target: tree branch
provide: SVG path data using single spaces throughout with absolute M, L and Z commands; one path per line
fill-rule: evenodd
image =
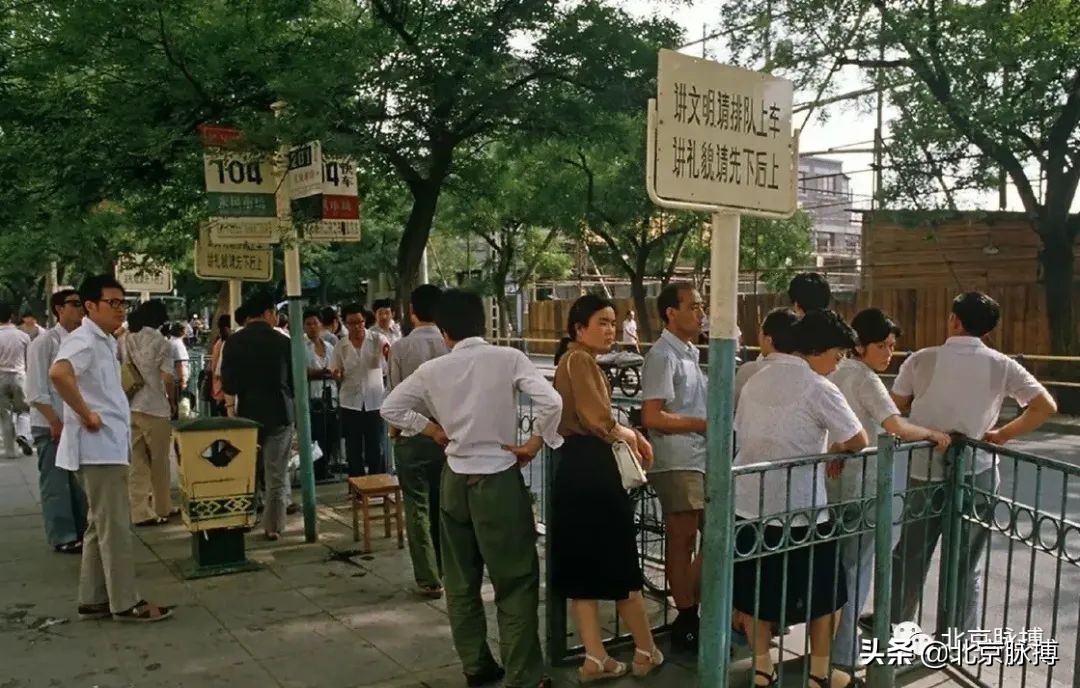
M 209 103 L 211 99 L 203 87 L 194 77 L 182 59 L 174 53 L 170 44 L 167 34 L 163 12 L 160 3 L 157 8 L 158 24 L 159 33 L 161 40 L 161 45 L 166 59 L 178 69 L 185 79 L 193 88 L 204 103 Z
M 855 66 L 864 68 L 879 69 L 906 68 L 912 67 L 912 61 L 907 59 L 888 60 L 870 59 L 851 58 L 840 56 L 837 62 L 838 66 Z

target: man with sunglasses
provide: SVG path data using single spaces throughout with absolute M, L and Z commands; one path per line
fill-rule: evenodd
M 27 355 L 28 363 L 26 393 L 27 401 L 31 406 L 31 434 L 37 450 L 39 471 L 39 483 L 46 536 L 49 543 L 58 553 L 81 554 L 83 533 L 86 528 L 87 507 L 85 495 L 72 472 L 55 467 L 56 455 L 63 426 L 63 402 L 54 386 L 49 382 L 49 369 L 56 357 L 63 340 L 80 325 L 83 317 L 82 301 L 75 289 L 65 289 L 52 294 L 50 305 L 58 324 L 32 341 Z
M 112 334 L 123 324 L 127 308 L 122 285 L 108 274 L 87 277 L 78 291 L 86 313 L 81 325 L 62 341 L 48 377 L 64 403 L 63 425 L 55 460 L 56 467 L 77 472 L 87 497 L 90 523 L 84 535 L 79 588 L 79 615 L 83 618 L 112 618 L 119 621 L 156 622 L 172 616 L 172 609 L 142 601 L 136 590 L 131 537 L 128 483 L 130 443 L 130 407 L 121 383 L 116 341 Z

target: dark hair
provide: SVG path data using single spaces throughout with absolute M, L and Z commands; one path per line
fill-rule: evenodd
M 761 323 L 762 334 L 771 338 L 773 347 L 781 353 L 792 353 L 794 349 L 793 329 L 799 318 L 795 311 L 788 307 L 779 307 L 771 310 Z
M 266 292 L 251 295 L 243 307 L 246 315 L 248 319 L 260 317 L 268 311 L 276 311 L 276 304 L 272 295 Z
M 667 308 L 673 308 L 678 309 L 680 304 L 680 294 L 686 291 L 690 291 L 694 289 L 694 285 L 687 283 L 671 283 L 664 287 L 659 294 L 657 298 L 657 307 L 661 323 L 668 324 L 668 319 L 666 314 Z
M 809 312 L 794 325 L 792 329 L 794 352 L 806 355 L 818 355 L 832 348 L 853 349 L 857 342 L 857 337 L 854 331 L 834 310 L 815 310 Z
M 32 318 L 37 319 L 37 315 L 32 311 L 26 310 L 21 314 L 20 319 Z
M 183 337 L 185 330 L 184 325 L 180 322 L 173 322 L 169 327 L 169 335 L 172 337 Z
M 120 282 L 114 277 L 108 274 L 101 274 L 88 277 L 83 281 L 79 288 L 79 295 L 84 304 L 87 302 L 99 302 L 102 298 L 104 290 L 109 289 L 117 289 L 123 292 L 124 288 Z
M 7 323 L 11 321 L 14 313 L 14 308 L 9 304 L 4 303 L 0 303 L 0 322 Z
M 482 337 L 485 332 L 485 316 L 483 302 L 480 296 L 473 292 L 462 289 L 450 289 L 443 293 L 436 309 L 435 320 L 440 330 L 444 332 L 449 339 L 456 342 L 472 337 Z
M 58 310 L 62 308 L 67 299 L 74 295 L 79 295 L 76 289 L 63 289 L 54 293 L 50 298 L 50 309 L 54 316 L 58 317 L 59 315 Z
M 342 321 L 345 321 L 349 315 L 358 314 L 364 316 L 366 323 L 367 319 L 367 315 L 366 310 L 362 304 L 358 303 L 349 303 L 344 306 L 341 311 L 341 317 Z M 325 313 L 325 308 L 323 312 Z
M 313 317 L 319 319 L 321 324 L 321 315 L 319 310 L 312 308 L 308 308 L 303 311 L 302 321 L 306 322 L 308 319 Z
M 957 317 L 967 334 L 976 337 L 982 337 L 993 330 L 997 325 L 1000 319 L 1000 306 L 996 301 L 984 293 L 972 291 L 958 295 L 952 302 L 952 313 Z
M 284 312 L 278 312 L 277 324 L 280 329 L 288 329 L 289 325 L 289 320 L 288 315 Z
M 390 308 L 393 312 L 395 304 L 393 299 L 385 298 L 387 299 L 380 299 L 376 300 L 373 304 L 373 310 L 376 311 L 383 308 Z
M 231 333 L 231 317 L 227 314 L 220 314 L 217 319 L 216 325 L 218 332 L 218 337 L 223 340 L 227 340 Z
M 246 309 L 244 304 L 242 304 L 234 311 L 233 318 L 234 322 L 239 326 L 243 326 L 248 318 L 248 313 Z
M 168 321 L 168 312 L 165 303 L 160 300 L 151 300 L 139 304 L 131 313 L 128 319 L 130 332 L 138 332 L 145 327 L 158 329 Z
M 595 294 L 585 294 L 577 299 L 570 308 L 567 325 L 567 336 L 576 342 L 577 336 L 577 326 L 587 327 L 593 315 L 597 312 L 606 308 L 614 308 L 614 304 L 605 297 Z
M 435 312 L 442 295 L 442 291 L 439 287 L 429 284 L 419 286 L 413 290 L 410 296 L 410 302 L 413 312 L 418 320 L 424 322 L 432 322 L 435 316 Z
M 562 337 L 559 341 L 556 351 L 555 350 L 553 365 L 557 367 L 562 357 L 564 356 L 573 340 L 569 337 Z
M 797 305 L 805 312 L 829 308 L 831 300 L 831 290 L 827 280 L 820 274 L 815 272 L 799 273 L 790 282 L 788 292 L 789 297 L 793 305 Z
M 323 326 L 327 327 L 331 326 L 338 317 L 337 311 L 331 306 L 326 306 L 319 311 L 318 315 Z M 345 315 L 343 311 L 340 319 L 344 320 Z
M 863 346 L 885 341 L 891 335 L 899 337 L 902 333 L 901 327 L 879 308 L 870 308 L 860 311 L 851 322 L 851 326 L 857 334 L 859 344 Z

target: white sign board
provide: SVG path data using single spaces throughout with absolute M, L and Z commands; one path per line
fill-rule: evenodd
M 298 199 L 322 193 L 323 181 L 323 159 L 321 143 L 317 140 L 302 145 L 294 147 L 288 152 L 288 185 L 290 199 Z
M 148 261 L 145 255 L 138 254 L 120 257 L 115 264 L 115 277 L 124 287 L 126 292 L 170 293 L 173 289 L 173 281 L 171 268 Z
M 215 149 L 204 152 L 204 177 L 207 193 L 239 193 L 274 194 L 278 185 L 278 180 L 272 160 L 240 152 L 221 149 Z
M 263 282 L 270 281 L 273 274 L 273 261 L 272 250 L 267 246 L 221 245 L 212 243 L 208 226 L 204 226 L 200 231 L 200 237 L 195 244 L 195 273 L 200 279 L 215 280 L 237 280 Z
M 794 87 L 790 81 L 662 49 L 659 54 L 656 137 L 655 190 L 662 199 L 741 210 L 752 213 L 758 211 L 788 215 L 796 210 L 797 163 L 791 125 Z

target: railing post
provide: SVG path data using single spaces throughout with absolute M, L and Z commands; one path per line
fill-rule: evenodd
M 894 517 L 893 502 L 895 490 L 894 474 L 896 438 L 889 434 L 882 434 L 877 439 L 877 462 L 875 520 L 875 545 L 873 635 L 879 649 L 888 647 L 891 633 L 892 580 L 892 561 Z M 871 688 L 893 688 L 895 677 L 895 667 L 886 662 L 869 666 L 869 684 Z
M 939 607 L 938 632 L 959 628 L 958 620 L 959 598 L 959 575 L 961 539 L 960 534 L 962 524 L 964 500 L 964 456 L 967 451 L 975 451 L 964 439 L 954 436 L 953 442 L 946 454 L 948 460 L 946 482 L 947 507 L 943 537 L 942 565 L 944 569 L 944 602 Z
M 567 601 L 555 593 L 553 585 L 552 546 L 552 483 L 561 453 L 557 450 L 551 450 L 545 447 L 545 459 L 543 463 L 542 511 L 545 515 L 545 536 L 544 541 L 546 602 L 545 606 L 546 628 L 546 644 L 549 663 L 556 666 L 564 660 L 567 652 Z

